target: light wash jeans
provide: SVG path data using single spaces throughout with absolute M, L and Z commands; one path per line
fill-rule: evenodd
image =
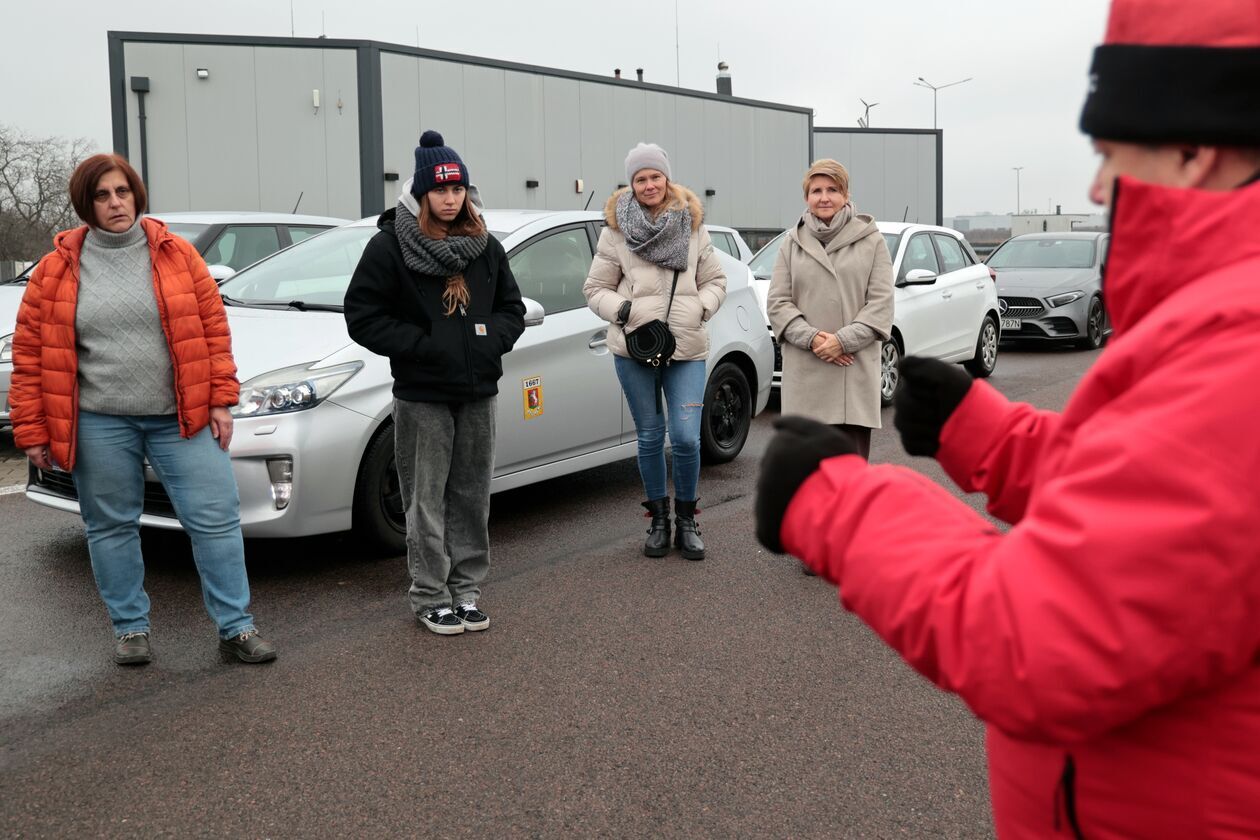
M 176 415 L 121 416 L 79 411 L 74 476 L 86 531 L 93 572 L 117 636 L 149 630 L 149 599 L 143 587 L 144 567 L 138 530 L 144 495 L 143 461 L 146 457 L 165 488 L 183 528 L 189 536 L 207 611 L 218 627 L 220 638 L 228 639 L 254 627 L 248 608 L 250 599 L 239 519 L 239 497 L 228 453 L 221 450 L 207 427 L 190 439 L 181 439 Z
M 638 463 L 647 498 L 653 500 L 668 496 L 664 439 L 668 429 L 673 460 L 674 497 L 679 500 L 697 501 L 700 462 L 700 437 L 705 381 L 705 362 L 701 360 L 674 362 L 663 370 L 664 405 L 668 412 L 668 426 L 665 413 L 656 409 L 656 372 L 628 358 L 614 355 L 616 371 L 635 423 L 638 446 Z

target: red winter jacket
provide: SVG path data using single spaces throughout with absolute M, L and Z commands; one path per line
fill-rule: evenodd
M 77 306 L 80 254 L 88 230 L 86 226 L 57 234 L 53 251 L 44 257 L 33 272 L 19 309 L 13 344 L 13 368 L 9 398 L 16 446 L 23 449 L 48 443 L 53 460 L 66 471 L 73 470 L 78 412 L 78 364 L 75 325 Z M 218 288 L 201 257 L 188 242 L 168 232 L 164 223 L 147 217 L 141 223 L 149 242 L 156 302 L 173 362 L 178 415 L 182 437 L 192 437 L 209 423 L 209 408 L 234 406 L 240 395 L 226 317 Z
M 785 547 L 839 586 L 843 602 L 930 680 L 961 697 L 986 724 L 994 820 L 1000 837 L 1175 838 L 1260 838 L 1260 433 L 1260 192 L 1260 184 L 1231 192 L 1175 191 L 1121 178 L 1113 213 L 1113 233 L 1104 286 L 1115 335 L 1060 415 L 1011 402 L 977 381 L 944 428 L 938 460 L 963 490 L 986 493 L 990 512 L 1014 527 L 1001 534 L 955 497 L 910 469 L 866 465 L 853 455 L 830 459 L 801 487 L 788 508 L 782 532 Z

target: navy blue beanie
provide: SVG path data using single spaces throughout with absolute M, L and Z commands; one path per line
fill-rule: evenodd
M 436 131 L 428 130 L 422 134 L 419 145 L 415 150 L 415 170 L 411 190 L 414 197 L 419 198 L 436 187 L 446 185 L 461 185 L 467 188 L 471 186 L 468 170 L 455 150 L 445 145 L 442 135 Z

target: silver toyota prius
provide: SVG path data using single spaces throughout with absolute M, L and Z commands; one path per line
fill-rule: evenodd
M 243 531 L 247 537 L 294 537 L 349 530 L 384 551 L 403 552 L 405 527 L 393 452 L 391 376 L 387 359 L 371 353 L 349 339 L 342 314 L 344 293 L 361 254 L 377 230 L 375 216 L 319 234 L 243 270 L 222 285 L 242 388 L 231 452 L 241 498 Z M 514 488 L 633 456 L 636 450 L 634 425 L 619 386 L 606 340 L 607 325 L 587 308 L 582 292 L 603 217 L 597 212 L 486 211 L 487 225 L 503 244 L 527 307 L 525 332 L 505 360 L 498 401 L 493 492 Z M 719 256 L 728 278 L 728 298 L 709 323 L 710 349 L 702 427 L 702 454 L 708 463 L 730 461 L 742 450 L 753 416 L 765 408 L 770 392 L 775 353 L 745 265 L 722 252 Z M 46 506 L 78 512 L 73 482 L 65 472 L 31 469 L 27 498 Z M 141 524 L 176 530 L 179 526 L 159 481 L 150 473 Z

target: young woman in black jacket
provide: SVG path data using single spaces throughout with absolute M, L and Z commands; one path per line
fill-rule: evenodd
M 468 193 L 468 168 L 436 131 L 425 131 L 415 152 L 416 170 L 396 207 L 380 216 L 379 231 L 367 245 L 345 296 L 345 316 L 351 337 L 365 348 L 391 359 L 396 460 L 406 515 L 411 607 L 422 624 L 435 633 L 447 635 L 489 628 L 489 618 L 477 605 L 489 566 L 488 512 L 494 448 L 497 383 L 502 374 L 501 360 L 524 331 L 524 306 L 501 243 L 489 234 Z

